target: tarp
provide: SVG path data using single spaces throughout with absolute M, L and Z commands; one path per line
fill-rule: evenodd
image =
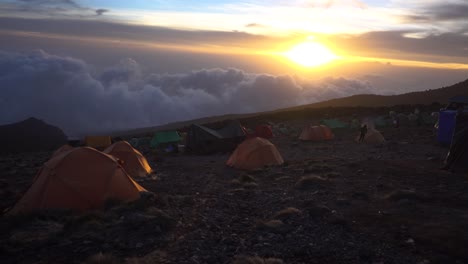
M 151 148 L 155 148 L 159 146 L 160 144 L 171 143 L 175 143 L 180 142 L 182 138 L 181 137 L 177 131 L 158 131 L 160 132 L 156 132 L 150 144 Z
M 269 165 L 279 165 L 284 163 L 284 161 L 276 147 L 268 140 L 263 138 L 255 137 L 246 140 L 239 145 L 232 154 L 226 163 L 229 166 L 240 169 L 250 170 L 260 168 Z
M 330 140 L 334 138 L 334 136 L 331 130 L 331 129 L 326 126 L 322 125 L 318 126 L 309 126 L 303 129 L 299 137 L 299 140 L 308 141 L 317 141 Z
M 152 170 L 145 157 L 137 150 L 132 147 L 128 142 L 124 141 L 119 142 L 115 143 L 107 148 L 102 152 L 113 156 L 124 162 L 123 163 L 122 166 L 129 175 L 133 177 L 142 177 L 146 176 L 152 172 Z
M 84 142 L 85 145 L 91 147 L 102 150 L 103 149 L 104 149 L 112 144 L 111 137 L 109 136 L 86 136 Z
M 14 206 L 8 214 L 24 213 L 44 209 L 71 209 L 75 211 L 83 211 L 102 208 L 108 200 L 132 201 L 140 197 L 140 191 L 147 191 L 142 187 L 131 179 L 115 158 L 89 147 L 80 147 L 60 154 L 47 161 L 40 170 L 33 183 L 20 200 Z
M 196 153 L 203 154 L 208 154 L 218 152 L 224 152 L 231 151 L 246 137 L 245 132 L 242 127 L 238 122 L 231 122 L 223 128 L 216 130 L 212 129 L 205 126 L 194 124 L 191 125 L 187 134 L 186 150 Z
M 445 145 L 450 145 L 451 143 L 454 132 L 456 121 L 456 113 L 458 113 L 454 110 L 444 110 L 439 112 L 439 119 L 437 135 L 438 142 Z
M 332 129 L 341 128 L 345 128 L 349 125 L 348 124 L 340 120 L 336 119 L 324 119 L 320 121 L 320 124 L 322 124 Z

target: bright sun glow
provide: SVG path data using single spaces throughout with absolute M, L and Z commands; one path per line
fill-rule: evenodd
M 316 42 L 305 42 L 295 46 L 290 50 L 285 53 L 286 57 L 298 64 L 307 67 L 316 67 L 325 64 L 334 60 L 338 57 L 331 52 L 328 48 L 321 44 Z

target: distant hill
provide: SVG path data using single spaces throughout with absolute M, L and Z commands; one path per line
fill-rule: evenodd
M 46 123 L 44 121 L 34 118 L 30 118 L 16 123 L 5 125 L 0 125 L 0 153 L 6 153 L 17 152 L 15 153 L 38 151 L 48 151 L 53 150 L 66 143 L 67 143 L 67 138 L 63 131 L 59 128 Z
M 429 105 L 435 103 L 443 104 L 447 103 L 448 99 L 457 95 L 463 95 L 468 96 L 468 80 L 446 87 L 417 92 L 406 93 L 404 94 L 387 96 L 370 94 L 358 95 L 334 99 L 316 103 L 264 112 L 244 114 L 234 114 L 209 117 L 192 120 L 183 121 L 171 123 L 164 125 L 117 132 L 113 134 L 118 135 L 141 135 L 155 132 L 155 131 L 175 129 L 187 126 L 193 123 L 199 124 L 203 124 L 219 122 L 228 119 L 250 119 L 263 116 L 273 116 L 279 114 L 283 114 L 291 112 L 316 109 L 320 108 L 361 107 L 371 108 L 378 107 L 390 107 L 400 105 Z

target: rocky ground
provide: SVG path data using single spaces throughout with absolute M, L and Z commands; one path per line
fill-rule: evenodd
M 468 191 L 468 175 L 438 170 L 448 150 L 435 144 L 433 130 L 429 127 L 418 128 L 382 129 L 387 142 L 379 146 L 354 143 L 355 132 L 350 130 L 336 131 L 336 139 L 328 142 L 299 142 L 296 135 L 284 135 L 272 139 L 286 160 L 285 165 L 246 172 L 226 167 L 227 154 L 199 156 L 181 154 L 156 158 L 148 152 L 147 157 L 157 171 L 157 176 L 139 181 L 141 185 L 155 193 L 131 204 L 109 204 L 105 210 L 76 215 L 62 211 L 52 211 L 26 216 L 1 216 L 0 221 L 0 253 L 3 263 L 276 263 L 468 263 Z M 5 156 L 0 159 L 1 210 L 11 206 L 28 186 L 41 164 L 48 159 L 50 153 L 32 153 L 13 156 Z

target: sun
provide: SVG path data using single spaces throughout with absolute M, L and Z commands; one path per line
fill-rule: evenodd
M 328 48 L 321 44 L 316 42 L 306 42 L 298 44 L 288 51 L 284 53 L 286 57 L 296 63 L 305 67 L 316 67 L 330 62 L 338 58 L 336 55 L 331 52 Z

